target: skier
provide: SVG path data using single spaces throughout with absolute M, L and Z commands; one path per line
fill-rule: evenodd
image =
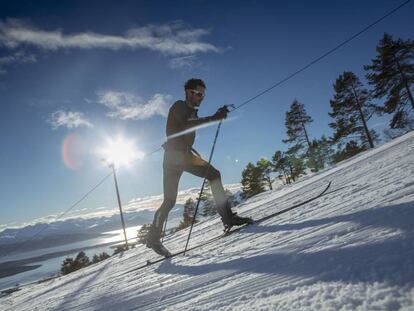
M 203 178 L 205 177 L 209 181 L 218 212 L 225 227 L 237 226 L 248 223 L 252 223 L 252 219 L 240 217 L 233 213 L 229 202 L 222 184 L 220 172 L 207 162 L 192 148 L 195 138 L 195 129 L 191 129 L 200 125 L 215 121 L 219 121 L 227 118 L 228 110 L 226 106 L 220 107 L 214 115 L 202 118 L 198 117 L 197 110 L 205 96 L 206 85 L 201 79 L 191 79 L 186 82 L 184 87 L 185 93 L 185 101 L 181 100 L 176 101 L 169 110 L 166 127 L 167 141 L 164 145 L 163 178 L 164 198 L 163 202 L 155 214 L 152 226 L 147 236 L 146 246 L 162 256 L 170 257 L 171 253 L 164 247 L 160 240 L 163 227 L 169 212 L 175 205 L 180 177 L 184 171 Z

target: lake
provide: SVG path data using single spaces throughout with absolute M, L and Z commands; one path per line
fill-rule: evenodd
M 79 253 L 80 249 L 85 248 L 86 255 L 92 260 L 93 255 L 105 252 L 112 256 L 114 249 L 110 249 L 110 245 L 121 243 L 124 239 L 123 230 L 114 230 L 116 231 L 105 232 L 100 237 L 79 242 L 67 244 L 59 246 L 31 251 L 18 253 L 3 257 L 0 263 L 2 262 L 19 260 L 36 257 L 44 255 L 51 254 L 51 258 L 40 261 L 33 261 L 28 265 L 42 265 L 35 269 L 16 274 L 11 276 L 0 278 L 0 290 L 12 287 L 19 283 L 20 285 L 36 281 L 56 275 L 60 272 L 61 265 L 64 259 L 70 257 L 74 258 Z M 134 226 L 126 228 L 127 238 L 130 239 L 135 239 L 141 226 Z M 60 255 L 54 256 L 53 253 L 61 252 L 65 252 L 69 252 L 64 255 Z M 71 250 L 76 250 L 72 252 Z

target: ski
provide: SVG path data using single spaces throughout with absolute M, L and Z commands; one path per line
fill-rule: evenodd
M 267 215 L 263 217 L 253 221 L 253 223 L 243 225 L 229 231 L 224 232 L 224 233 L 209 240 L 205 242 L 192 247 L 187 249 L 187 252 L 204 246 L 212 243 L 222 238 L 239 231 L 247 227 L 248 226 L 257 224 L 269 219 L 285 213 L 299 207 L 311 202 L 325 195 L 330 187 L 332 182 L 330 181 L 326 187 L 317 195 L 304 201 L 300 202 L 289 207 L 271 214 Z M 171 254 L 169 257 L 162 257 L 158 259 L 153 260 L 149 260 L 143 265 L 137 267 L 126 272 L 121 275 L 126 274 L 131 272 L 143 269 L 152 265 L 175 257 L 184 253 L 184 250 Z
M 231 228 L 225 232 L 225 236 L 229 235 L 235 232 L 239 231 L 248 226 L 260 223 L 264 221 L 272 218 L 285 213 L 299 207 L 311 202 L 319 198 L 325 194 L 328 190 L 330 187 L 332 182 L 330 181 L 324 190 L 316 196 L 313 197 L 307 200 L 291 206 L 282 210 L 276 212 L 265 216 L 261 218 L 254 220 L 253 223 L 244 225 L 231 230 Z
M 147 243 L 147 247 L 151 249 L 158 254 L 163 257 L 168 258 L 172 256 L 172 255 L 165 246 L 161 243 L 154 243 L 148 244 L 148 241 Z

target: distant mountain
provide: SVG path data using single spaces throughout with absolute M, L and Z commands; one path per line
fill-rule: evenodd
M 55 221 L 35 221 L 31 224 L 16 228 L 7 228 L 0 232 L 0 253 L 15 251 L 15 250 L 20 252 L 62 245 L 98 237 L 104 233 L 120 229 L 120 220 L 118 208 L 104 210 L 94 211 L 85 214 L 73 215 L 69 218 Z M 151 223 L 153 218 L 154 213 L 161 203 L 163 195 L 150 197 L 134 199 L 124 206 L 124 216 L 127 227 Z M 177 226 L 182 216 L 184 202 L 189 198 L 196 198 L 199 192 L 199 188 L 192 188 L 179 192 L 176 205 L 170 213 L 168 222 Z M 232 192 L 240 190 L 240 186 L 234 185 L 225 186 Z M 240 197 L 237 193 L 235 197 Z M 49 219 L 52 217 L 45 217 Z

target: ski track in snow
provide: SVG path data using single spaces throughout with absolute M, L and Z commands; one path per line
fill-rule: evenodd
M 258 218 L 293 205 L 319 193 L 329 180 L 334 181 L 326 195 L 292 211 L 245 228 L 229 236 L 188 252 L 186 256 L 178 256 L 143 269 L 124 273 L 158 257 L 142 245 L 92 266 L 62 277 L 41 283 L 23 286 L 21 290 L 0 299 L 0 310 L 237 310 L 414 310 L 414 133 L 412 132 L 378 148 L 364 153 L 311 176 L 306 176 L 299 182 L 257 195 L 239 206 L 238 213 Z M 220 220 L 216 217 L 194 226 L 190 247 L 222 234 Z M 171 251 L 183 250 L 188 229 L 166 238 L 165 244 Z

